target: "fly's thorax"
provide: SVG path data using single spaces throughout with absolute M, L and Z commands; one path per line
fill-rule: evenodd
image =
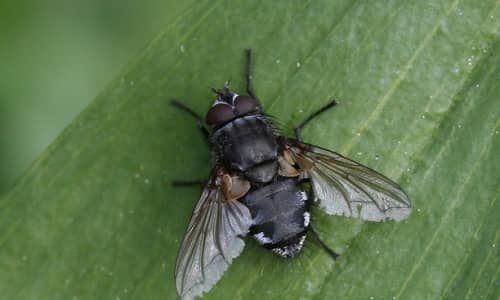
M 273 129 L 270 123 L 263 114 L 255 114 L 237 118 L 214 130 L 211 137 L 214 152 L 217 161 L 223 164 L 225 168 L 242 174 L 251 181 L 259 182 L 263 183 L 268 182 L 277 175 L 278 167 L 278 143 Z

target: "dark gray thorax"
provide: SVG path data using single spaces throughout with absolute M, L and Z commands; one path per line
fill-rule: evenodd
M 211 140 L 217 160 L 221 161 L 224 166 L 231 170 L 243 173 L 246 177 L 252 181 L 261 182 L 268 182 L 276 176 L 277 168 L 278 144 L 272 127 L 267 119 L 262 115 L 249 115 L 235 119 L 219 128 L 214 131 L 211 137 Z

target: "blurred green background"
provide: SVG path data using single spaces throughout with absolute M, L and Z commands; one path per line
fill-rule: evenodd
M 192 1 L 176 2 L 156 0 L 142 1 L 120 0 L 79 0 L 75 1 L 55 0 L 23 0 L 19 1 L 3 0 L 0 4 L 0 133 L 1 140 L 0 153 L 0 194 L 5 193 L 30 164 L 61 131 L 151 39 L 155 37 L 168 22 L 182 11 Z

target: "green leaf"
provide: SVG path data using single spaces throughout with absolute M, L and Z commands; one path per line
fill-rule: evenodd
M 236 89 L 243 90 L 243 48 L 252 47 L 255 53 L 254 75 L 256 91 L 269 113 L 277 117 L 288 130 L 333 97 L 341 103 L 304 130 L 305 141 L 340 151 L 400 182 L 414 203 L 414 214 L 405 222 L 370 223 L 329 216 L 315 209 L 313 223 L 326 243 L 342 255 L 336 263 L 312 240 L 307 240 L 304 252 L 294 260 L 280 259 L 248 238 L 246 249 L 221 280 L 203 299 L 312 299 L 496 299 L 500 293 L 500 237 L 499 174 L 500 50 L 498 1 L 383 1 L 292 1 L 201 1 L 176 18 L 106 90 L 62 133 L 0 201 L 0 296 L 5 299 L 176 299 L 173 275 L 176 253 L 200 190 L 193 188 L 172 188 L 169 183 L 175 179 L 206 179 L 210 167 L 209 152 L 190 117 L 169 105 L 169 98 L 179 98 L 201 114 L 210 106 L 213 96 L 207 87 L 220 85 L 229 78 Z

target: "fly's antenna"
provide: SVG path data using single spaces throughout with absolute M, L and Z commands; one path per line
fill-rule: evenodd
M 221 93 L 218 89 L 217 89 L 213 87 L 210 87 L 211 91 L 217 95 L 219 95 L 220 97 Z
M 215 87 L 210 87 L 211 91 L 217 95 L 222 97 L 229 94 L 230 92 L 230 91 L 229 87 L 232 79 L 231 78 L 225 82 L 223 87 L 221 89 L 213 88 Z

